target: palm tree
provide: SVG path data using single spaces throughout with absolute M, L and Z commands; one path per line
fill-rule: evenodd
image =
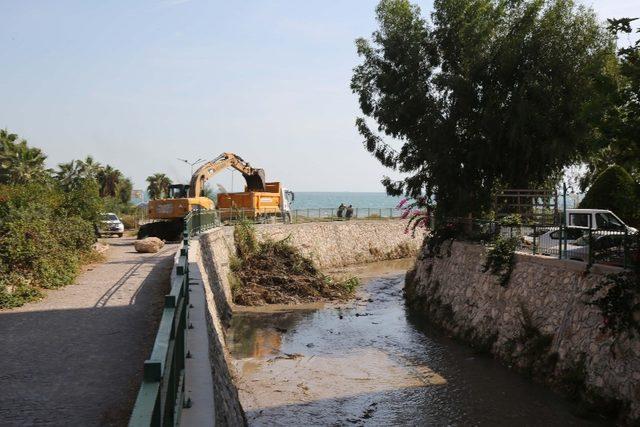
M 103 197 L 115 197 L 117 193 L 117 188 L 120 181 L 122 177 L 122 173 L 118 170 L 109 165 L 108 165 L 101 169 L 100 169 L 97 175 L 97 178 L 100 185 L 100 195 Z
M 28 146 L 26 140 L 22 139 L 20 141 L 16 134 L 11 134 L 6 130 L 0 130 L 0 183 L 17 184 L 27 183 L 31 181 L 44 179 L 45 175 L 45 168 L 44 164 L 46 157 L 40 149 Z
M 64 188 L 68 190 L 75 186 L 81 178 L 81 174 L 78 166 L 78 162 L 73 160 L 66 163 L 62 163 L 58 165 L 58 171 L 55 172 L 55 177 L 61 185 Z
M 149 195 L 150 199 L 157 199 L 168 196 L 169 187 L 172 183 L 171 179 L 162 173 L 156 173 L 153 175 L 146 178 L 148 184 L 147 191 Z
M 78 168 L 83 178 L 96 179 L 98 175 L 102 169 L 102 165 L 94 160 L 92 156 L 87 156 L 84 161 L 80 160 L 76 161 Z

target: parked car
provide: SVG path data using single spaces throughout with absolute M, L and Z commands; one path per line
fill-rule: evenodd
M 585 235 L 571 244 L 567 244 L 566 259 L 588 262 L 590 252 L 593 257 L 599 261 L 606 261 L 616 264 L 621 264 L 624 260 L 624 236 L 622 233 L 608 234 L 601 232 L 594 232 L 591 237 L 592 246 L 591 251 L 589 247 L 589 236 Z
M 124 230 L 124 226 L 122 222 L 115 213 L 105 213 L 101 215 L 101 219 L 98 228 L 98 235 L 101 237 L 105 235 L 116 235 L 122 238 Z
M 571 244 L 583 236 L 585 230 L 574 228 L 565 228 L 561 233 L 560 229 L 552 229 L 536 236 L 536 250 L 538 254 L 546 255 L 557 254 L 559 249 L 560 240 L 564 241 L 564 236 L 566 232 L 567 243 Z M 525 236 L 524 239 L 529 245 L 533 245 L 533 236 Z

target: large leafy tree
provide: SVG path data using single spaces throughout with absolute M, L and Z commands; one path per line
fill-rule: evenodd
M 146 180 L 148 184 L 147 191 L 149 195 L 150 199 L 157 199 L 168 196 L 169 187 L 172 183 L 171 179 L 162 173 L 155 173 L 154 175 L 149 176 Z
M 633 179 L 625 169 L 618 165 L 614 165 L 606 169 L 596 178 L 580 204 L 580 208 L 608 209 L 619 215 L 627 224 L 637 225 L 640 218 L 640 210 L 637 189 L 638 184 Z
M 615 59 L 614 46 L 610 37 L 598 24 L 593 12 L 568 0 L 435 0 L 431 26 L 421 15 L 419 8 L 406 0 L 382 0 L 376 10 L 379 27 L 370 40 L 357 39 L 357 52 L 364 60 L 354 71 L 351 88 L 357 94 L 364 117 L 357 118 L 356 124 L 368 150 L 385 165 L 409 175 L 400 181 L 383 178 L 388 194 L 422 196 L 435 201 L 441 214 L 462 215 L 480 212 L 489 207 L 492 193 L 500 186 L 524 188 L 542 186 L 565 167 L 588 153 L 594 124 L 601 116 L 606 103 L 601 90 L 609 81 L 607 69 Z M 379 132 L 370 129 L 372 122 Z
M 117 197 L 121 203 L 126 204 L 130 203 L 133 188 L 133 184 L 129 178 L 124 178 L 119 181 L 117 189 Z
M 40 181 L 46 178 L 45 163 L 46 157 L 40 149 L 33 147 L 29 147 L 26 140 L 18 138 L 18 135 L 10 133 L 6 130 L 0 130 L 0 183 L 9 184 L 23 184 L 34 181 Z
M 618 49 L 619 71 L 617 86 L 613 89 L 614 101 L 601 126 L 601 138 L 595 141 L 597 150 L 587 163 L 587 172 L 580 183 L 583 190 L 590 186 L 595 178 L 612 165 L 618 165 L 627 170 L 636 181 L 640 183 L 640 39 L 630 44 Z M 623 35 L 622 40 L 634 31 L 640 33 L 640 28 L 634 29 L 637 19 L 628 18 L 608 19 L 608 28 L 611 33 L 618 36 Z

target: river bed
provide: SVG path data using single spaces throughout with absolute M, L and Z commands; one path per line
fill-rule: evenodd
M 259 426 L 337 425 L 400 425 L 404 426 L 447 425 L 598 425 L 596 421 L 577 418 L 570 404 L 554 393 L 519 376 L 486 355 L 478 355 L 473 350 L 446 337 L 405 306 L 402 291 L 405 271 L 412 265 L 410 259 L 366 264 L 331 273 L 356 275 L 363 280 L 353 301 L 337 304 L 318 304 L 295 308 L 284 306 L 255 308 L 234 313 L 227 335 L 230 351 L 239 375 L 237 382 L 241 401 L 250 425 Z

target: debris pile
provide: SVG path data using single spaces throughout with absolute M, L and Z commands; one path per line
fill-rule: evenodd
M 338 299 L 344 299 L 352 295 L 358 283 L 358 278 L 352 278 L 342 281 L 337 281 L 319 271 L 310 259 L 302 255 L 290 242 L 288 238 L 280 241 L 272 241 L 258 242 L 252 225 L 246 221 L 235 226 L 234 233 L 236 256 L 232 258 L 230 280 L 234 303 L 241 305 L 290 304 Z

